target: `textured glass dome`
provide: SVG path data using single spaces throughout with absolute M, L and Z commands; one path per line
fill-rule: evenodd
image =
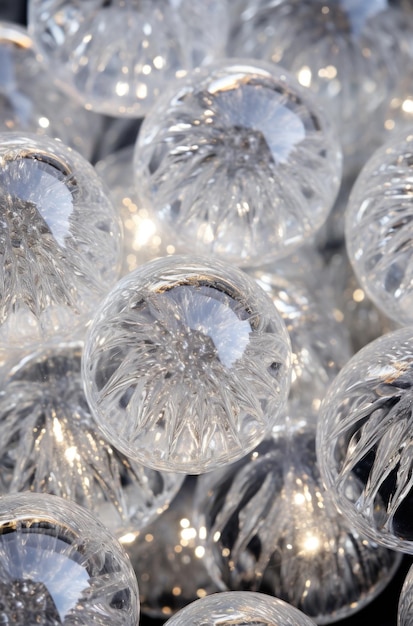
M 188 0 L 84 0 L 75 3 L 70 0 L 30 0 L 28 14 L 30 32 L 61 87 L 77 98 L 88 108 L 114 116 L 144 117 L 167 83 L 180 73 L 210 61 L 216 56 L 222 56 L 227 36 L 227 6 L 220 0 L 204 0 L 200 2 Z
M 218 65 L 196 71 L 160 99 L 144 121 L 137 139 L 135 157 L 136 185 L 142 204 L 151 206 L 160 221 L 188 250 L 218 256 L 237 265 L 258 265 L 286 255 L 299 246 L 323 224 L 334 202 L 339 187 L 341 174 L 341 153 L 334 131 L 309 92 L 298 84 L 293 76 L 273 65 L 241 60 L 225 60 Z
M 287 331 L 272 302 L 253 280 L 240 270 L 225 264 L 201 258 L 171 256 L 148 263 L 123 278 L 105 300 L 97 312 L 86 341 L 83 362 L 84 383 L 89 404 L 97 422 L 109 440 L 128 456 L 152 468 L 196 474 L 236 460 L 255 447 L 265 436 L 277 420 L 286 400 L 290 382 L 290 346 Z
M 377 150 L 373 156 L 366 164 L 359 176 L 352 191 L 346 213 L 346 241 L 349 258 L 362 285 L 377 307 L 394 320 L 405 325 L 413 323 L 413 225 L 412 217 L 413 197 L 412 193 L 413 167 L 412 153 L 413 145 L 413 132 L 405 131 Z
M 118 278 L 121 240 L 119 220 L 93 167 L 76 152 L 57 141 L 44 137 L 9 132 L 0 134 L 0 339 L 2 349 L 28 346 L 51 338 L 74 337 L 81 332 L 93 309 Z
M 396 550 L 413 553 L 413 522 L 411 514 L 413 491 L 411 476 L 413 468 L 411 451 L 413 442 L 412 394 L 413 380 L 413 328 L 404 328 L 382 336 L 358 352 L 343 368 L 331 385 L 321 408 L 317 441 L 320 470 L 326 486 L 337 505 L 355 529 L 383 545 Z
M 46 626 L 68 625 L 121 626 L 136 626 L 139 618 L 139 602 L 136 578 L 126 554 L 102 524 L 98 523 L 85 509 L 54 496 L 42 494 L 19 494 L 1 498 L 0 521 L 0 623 L 16 626 L 39 624 Z
M 333 501 L 322 485 L 315 454 L 315 429 L 283 429 L 272 439 L 264 441 L 248 456 L 227 468 L 199 477 L 195 502 L 198 517 L 196 528 L 204 528 L 206 562 L 213 578 L 222 589 L 259 591 L 281 598 L 290 603 L 320 624 L 326 624 L 348 617 L 371 602 L 388 585 L 402 558 L 396 553 L 378 545 L 352 529 L 345 518 L 338 513 Z
M 166 626 L 249 626 L 315 626 L 314 622 L 299 611 L 281 600 L 263 594 L 250 592 L 224 592 L 205 597 L 192 603 L 180 611 L 166 622 Z
M 138 532 L 165 509 L 181 485 L 182 477 L 173 473 L 164 474 L 148 469 L 127 458 L 106 442 L 96 427 L 85 398 L 81 376 L 81 344 L 63 343 L 42 348 L 31 354 L 26 354 L 14 363 L 11 358 L 3 369 L 5 373 L 0 380 L 0 427 L 2 434 L 0 442 L 0 493 L 31 491 L 49 493 L 73 500 L 92 511 L 117 536 Z

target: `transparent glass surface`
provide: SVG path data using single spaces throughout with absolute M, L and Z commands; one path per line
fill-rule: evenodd
M 171 256 L 148 263 L 122 279 L 100 307 L 92 324 L 85 346 L 83 371 L 86 394 L 95 419 L 109 440 L 127 455 L 152 468 L 196 474 L 236 460 L 255 447 L 276 422 L 285 403 L 290 383 L 290 346 L 287 331 L 272 302 L 253 280 L 240 270 L 223 263 L 201 258 Z
M 347 617 L 362 608 L 377 596 L 391 579 L 400 563 L 400 555 L 368 540 L 350 527 L 346 519 L 338 513 L 333 501 L 322 485 L 315 454 L 315 432 L 314 428 L 292 429 L 290 422 L 288 428 L 280 431 L 274 438 L 263 442 L 249 456 L 224 469 L 199 477 L 194 507 L 198 516 L 196 528 L 204 528 L 206 558 L 211 575 L 218 584 L 232 590 L 260 591 L 281 598 L 295 606 L 320 624 L 327 624 Z
M 81 344 L 66 343 L 52 346 L 24 356 L 15 365 L 9 364 L 8 372 L 0 382 L 0 426 L 2 433 L 0 445 L 0 493 L 31 491 L 51 493 L 72 500 L 89 509 L 113 532 L 120 536 L 140 530 L 165 509 L 181 485 L 182 477 L 173 473 L 164 474 L 148 469 L 127 458 L 105 441 L 97 429 L 84 395 L 81 373 Z
M 378 135 L 383 135 L 384 112 L 386 100 L 409 62 L 407 56 L 411 42 L 412 16 L 390 5 L 390 0 L 364 0 L 360 2 L 353 0 L 262 0 L 258 1 L 250 0 L 244 10 L 231 38 L 230 54 L 260 59 L 279 64 L 293 72 L 302 85 L 308 87 L 316 94 L 338 129 L 343 146 L 345 171 L 349 173 L 358 170 L 377 143 Z
M 204 0 L 200 2 L 185 0 L 92 0 L 74 3 L 70 0 L 30 0 L 28 8 L 29 30 L 61 87 L 78 98 L 88 108 L 114 116 L 144 117 L 167 83 L 179 73 L 208 62 L 222 54 L 227 39 L 227 6 L 219 0 Z
M 158 101 L 143 123 L 136 143 L 135 166 L 139 196 L 152 207 L 159 219 L 189 250 L 221 257 L 238 265 L 258 265 L 288 254 L 301 245 L 323 224 L 334 202 L 341 178 L 341 152 L 333 129 L 307 89 L 303 89 L 287 72 L 270 64 L 240 60 L 224 60 L 218 65 L 196 71 Z
M 263 594 L 250 592 L 223 592 L 200 599 L 190 604 L 166 622 L 166 626 L 245 626 L 249 625 L 258 626 L 314 626 L 314 622 L 299 611 L 281 600 Z
M 195 527 L 194 493 L 197 477 L 188 476 L 180 491 L 167 510 L 144 530 L 133 542 L 124 544 L 139 582 L 141 612 L 154 618 L 166 619 L 183 607 L 201 597 L 219 591 L 219 587 L 212 579 L 209 572 L 209 560 L 202 542 L 203 531 Z
M 114 209 L 93 167 L 76 152 L 53 139 L 9 132 L 0 134 L 0 339 L 3 350 L 13 346 L 25 347 L 52 338 L 72 337 L 81 332 L 92 311 L 118 277 L 121 247 L 120 224 Z
M 24 28 L 12 23 L 0 22 L 0 132 L 9 131 L 27 131 L 58 138 L 64 143 L 74 148 L 87 158 L 91 157 L 102 122 L 100 117 L 85 110 L 76 102 L 54 87 L 53 79 L 40 62 L 34 49 L 33 42 Z
M 366 164 L 359 176 L 352 191 L 346 214 L 346 239 L 349 258 L 362 285 L 370 297 L 385 314 L 401 324 L 413 324 L 413 228 L 412 213 L 413 199 L 411 188 L 413 177 L 413 163 L 412 159 L 413 135 L 410 131 L 405 131 L 377 150 L 373 156 Z
M 409 570 L 400 593 L 398 609 L 398 615 L 397 626 L 412 626 L 413 622 L 413 565 Z
M 137 583 L 129 561 L 121 547 L 105 528 L 84 509 L 59 498 L 43 494 L 20 494 L 1 498 L 0 523 L 0 623 L 27 626 L 35 623 L 44 626 L 110 626 L 136 626 L 139 618 L 139 604 Z
M 413 493 L 412 480 L 413 458 L 412 420 L 413 332 L 412 328 L 402 328 L 379 338 L 361 350 L 346 364 L 330 387 L 320 412 L 317 447 L 320 469 L 324 481 L 337 505 L 355 529 L 381 544 L 396 550 L 413 553 L 413 523 L 411 513 Z

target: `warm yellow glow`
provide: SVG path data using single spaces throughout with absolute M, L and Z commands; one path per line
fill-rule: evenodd
M 300 84 L 306 87 L 308 87 L 311 85 L 312 75 L 311 69 L 307 66 L 303 66 L 298 73 L 298 80 Z
M 65 456 L 68 461 L 71 465 L 75 462 L 74 461 L 79 459 L 79 458 L 76 446 L 73 446 L 68 448 L 65 452 Z
M 190 526 L 190 522 L 187 518 L 183 518 L 180 520 L 180 524 L 181 528 L 189 528 Z
M 413 100 L 409 98 L 408 98 L 404 100 L 402 106 L 402 110 L 406 113 L 413 113 Z
M 134 542 L 136 537 L 136 534 L 134 533 L 128 533 L 123 536 L 119 538 L 120 543 L 125 544 L 130 544 Z
M 55 439 L 58 443 L 62 443 L 64 439 L 61 425 L 58 419 L 54 417 L 53 422 L 53 432 Z
M 353 295 L 353 300 L 358 303 L 362 302 L 365 298 L 365 295 L 363 290 L 359 288 L 358 288 L 354 290 Z
M 197 546 L 195 549 L 194 553 L 197 558 L 203 558 L 205 554 L 205 548 L 202 546 Z

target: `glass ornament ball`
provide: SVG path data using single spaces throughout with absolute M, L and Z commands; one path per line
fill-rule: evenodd
M 356 275 L 369 297 L 384 314 L 401 324 L 408 325 L 413 323 L 413 224 L 411 220 L 413 197 L 411 192 L 413 135 L 410 131 L 405 131 L 378 149 L 362 170 L 353 188 L 346 212 L 346 240 L 348 255 Z
M 85 509 L 55 496 L 40 494 L 25 493 L 0 498 L 0 623 L 24 626 L 35 623 L 50 626 L 65 624 L 108 626 L 136 626 L 139 618 L 139 602 L 136 578 L 127 556 L 119 544 L 101 524 Z
M 60 343 L 42 347 L 31 353 L 25 353 L 18 358 L 10 358 L 3 368 L 4 373 L 0 380 L 0 427 L 2 435 L 0 442 L 0 494 L 28 491 L 49 493 L 71 500 L 88 509 L 118 537 L 137 532 L 164 511 L 182 483 L 181 475 L 150 470 L 127 458 L 104 440 L 96 427 L 85 398 L 81 374 L 82 343 Z
M 387 99 L 395 87 L 398 79 L 408 67 L 413 18 L 393 5 L 391 0 L 365 0 L 358 2 L 351 0 L 283 0 L 275 2 L 271 0 L 249 0 L 230 38 L 229 53 L 236 56 L 246 56 L 279 64 L 293 73 L 301 84 L 313 92 L 329 114 L 339 132 L 344 154 L 344 169 L 347 174 L 356 173 L 384 136 L 384 113 Z
M 413 622 L 413 567 L 412 565 L 407 573 L 399 598 L 397 626 L 412 626 Z
M 137 191 L 143 204 L 151 206 L 159 221 L 190 251 L 201 254 L 211 254 L 240 266 L 261 265 L 288 254 L 301 245 L 324 223 L 336 197 L 341 179 L 341 151 L 334 130 L 309 91 L 299 85 L 294 77 L 274 65 L 242 60 L 224 60 L 218 65 L 200 69 L 178 83 L 159 99 L 144 121 L 137 139 L 135 155 L 135 168 Z
M 287 426 L 271 439 L 266 440 L 247 456 L 226 468 L 199 477 L 195 499 L 197 518 L 196 528 L 204 528 L 205 559 L 213 580 L 220 586 L 230 590 L 259 591 L 282 599 L 299 609 L 319 624 L 328 624 L 348 617 L 363 608 L 382 592 L 393 576 L 401 561 L 401 556 L 395 552 L 379 546 L 354 530 L 337 510 L 328 492 L 323 488 L 315 453 L 315 429 L 311 427 L 297 428 L 291 420 L 286 421 Z
M 272 302 L 253 280 L 240 270 L 224 263 L 200 257 L 171 256 L 147 263 L 122 279 L 99 308 L 87 336 L 83 358 L 83 375 L 87 399 L 96 420 L 107 439 L 128 456 L 154 469 L 197 474 L 231 462 L 244 455 L 262 440 L 276 422 L 285 403 L 290 383 L 290 343 L 286 329 Z
M 2 349 L 31 346 L 50 339 L 73 337 L 83 332 L 84 327 L 96 305 L 116 281 L 120 270 L 121 233 L 119 219 L 94 168 L 76 152 L 57 141 L 46 137 L 9 132 L 0 134 L 0 340 Z
M 413 554 L 413 523 L 411 513 L 413 490 L 411 478 L 413 467 L 411 451 L 413 443 L 412 393 L 413 381 L 413 330 L 408 326 L 378 338 L 358 352 L 343 368 L 331 385 L 321 408 L 317 438 L 318 456 L 322 477 L 337 506 L 344 514 L 355 529 L 382 545 L 408 553 Z
M 199 3 L 188 0 L 96 0 L 90 0 L 74 3 L 70 0 L 30 0 L 28 7 L 29 30 L 50 71 L 54 72 L 57 84 L 70 95 L 78 99 L 86 108 L 112 116 L 144 117 L 167 83 L 179 74 L 222 55 L 227 37 L 228 23 L 227 6 L 219 0 L 205 0 Z
M 92 155 L 95 143 L 102 126 L 101 117 L 87 111 L 54 86 L 52 77 L 45 69 L 39 60 L 27 30 L 13 23 L 0 22 L 0 132 L 10 131 L 29 132 L 58 138 L 64 143 L 80 152 L 88 160 Z
M 166 622 L 164 626 L 255 626 L 259 624 L 259 626 L 315 626 L 315 623 L 301 612 L 281 600 L 260 593 L 248 592 L 221 592 L 197 600 L 180 611 Z

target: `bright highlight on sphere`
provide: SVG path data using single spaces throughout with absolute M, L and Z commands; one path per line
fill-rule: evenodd
M 74 3 L 70 0 L 30 0 L 28 10 L 29 30 L 45 60 L 53 72 L 60 87 L 83 103 L 88 109 L 114 116 L 143 117 L 163 91 L 166 83 L 180 74 L 222 55 L 227 35 L 227 10 L 225 4 L 218 0 L 204 0 L 200 3 L 189 0 L 88 0 Z
M 92 311 L 118 277 L 121 248 L 120 228 L 118 218 L 92 166 L 77 153 L 59 142 L 48 138 L 10 132 L 0 134 L 0 339 L 3 348 L 29 346 L 49 339 L 73 337 L 82 330 Z
M 358 352 L 343 368 L 331 385 L 320 411 L 317 447 L 321 474 L 328 490 L 339 508 L 355 529 L 383 546 L 413 554 L 413 523 L 411 513 L 411 504 L 413 493 L 411 478 L 413 467 L 411 452 L 413 441 L 412 393 L 413 383 L 413 329 L 407 327 L 382 336 Z
M 371 299 L 387 316 L 404 325 L 413 324 L 413 222 L 411 218 L 413 206 L 412 184 L 413 168 L 412 154 L 413 144 L 413 133 L 409 130 L 403 132 L 377 150 L 370 160 L 366 163 L 353 188 L 346 212 L 346 243 L 349 257 L 357 277 Z
M 155 105 L 143 123 L 137 141 L 135 155 L 136 182 L 142 205 L 151 206 L 159 221 L 173 233 L 186 250 L 220 257 L 237 265 L 257 265 L 286 255 L 307 240 L 325 221 L 338 191 L 341 175 L 341 152 L 333 129 L 308 90 L 301 87 L 293 76 L 273 65 L 241 60 L 226 60 L 219 65 L 198 70 L 169 90 Z
M 200 473 L 226 464 L 239 458 L 255 447 L 270 431 L 285 404 L 290 382 L 290 344 L 286 329 L 272 302 L 253 280 L 237 268 L 200 257 L 167 257 L 148 263 L 125 277 L 110 293 L 97 312 L 86 341 L 83 362 L 84 384 L 89 405 L 101 429 L 108 439 L 128 456 L 152 468 L 187 473 Z

